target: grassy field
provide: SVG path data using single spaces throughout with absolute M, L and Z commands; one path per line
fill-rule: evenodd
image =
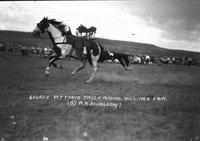
M 157 64 L 149 65 L 133 65 L 133 71 L 125 71 L 119 64 L 101 64 L 92 84 L 83 83 L 89 76 L 92 70 L 88 64 L 85 69 L 75 76 L 71 76 L 72 70 L 78 66 L 81 62 L 68 60 L 57 62 L 65 67 L 61 70 L 51 69 L 51 74 L 48 78 L 44 74 L 45 68 L 47 64 L 47 59 L 40 58 L 36 56 L 32 57 L 24 57 L 10 53 L 0 52 L 0 138 L 4 138 L 7 141 L 42 141 L 43 137 L 48 137 L 48 141 L 145 141 L 190 141 L 199 140 L 200 132 L 200 115 L 199 111 L 200 107 L 199 101 L 200 95 L 200 67 L 195 66 L 171 65 L 164 65 L 158 66 Z M 67 96 L 80 96 L 81 98 L 85 96 L 114 97 L 120 97 L 122 100 L 111 100 L 101 99 L 100 102 L 112 102 L 118 104 L 117 108 L 113 107 L 80 105 L 71 106 L 71 102 L 77 102 L 81 101 L 77 99 L 54 99 L 54 95 Z M 42 96 L 51 97 L 48 99 L 31 100 L 30 96 Z M 149 100 L 139 100 L 139 98 L 149 98 Z M 82 100 L 85 102 L 90 102 L 95 100 Z M 127 97 L 136 99 L 126 99 Z

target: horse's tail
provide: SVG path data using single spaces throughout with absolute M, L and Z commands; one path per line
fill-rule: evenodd
M 98 61 L 99 62 L 104 62 L 106 60 L 110 59 L 110 54 L 109 56 L 108 50 L 107 52 L 101 44 L 99 44 L 101 50 L 100 57 Z
M 97 43 L 99 45 L 101 52 L 100 51 L 100 56 L 99 60 L 101 63 L 100 59 L 101 61 L 100 57 L 101 59 L 104 54 L 104 47 L 101 45 L 103 44 Z
M 100 47 L 102 53 L 104 51 L 104 47 L 100 44 L 98 43 Z

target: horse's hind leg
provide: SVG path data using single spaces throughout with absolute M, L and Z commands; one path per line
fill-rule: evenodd
M 86 83 L 90 83 L 93 79 L 96 71 L 97 71 L 98 67 L 97 66 L 97 61 L 92 61 L 93 69 L 93 71 L 90 77 L 86 82 Z
M 86 63 L 86 59 L 85 58 L 82 62 L 82 64 L 72 72 L 72 75 L 74 75 L 81 70 L 85 68 Z
M 91 55 L 92 61 L 93 71 L 90 77 L 86 82 L 86 83 L 90 83 L 93 79 L 96 71 L 97 71 L 98 67 L 97 64 L 99 57 L 99 55 L 95 56 L 93 55 L 93 51 L 91 51 Z
M 125 57 L 124 60 L 126 65 L 125 69 L 128 70 L 132 70 L 132 68 L 130 66 L 130 62 L 128 57 Z
M 99 51 L 99 54 L 94 56 L 93 51 L 94 50 L 90 50 L 91 55 L 91 59 L 93 68 L 93 71 L 90 77 L 86 82 L 86 83 L 90 83 L 93 79 L 96 71 L 97 71 L 98 68 L 97 63 L 100 57 L 101 51 L 99 44 L 96 43 L 97 46 Z
M 120 58 L 118 59 L 121 65 L 125 68 L 126 66 L 123 60 L 123 59 Z

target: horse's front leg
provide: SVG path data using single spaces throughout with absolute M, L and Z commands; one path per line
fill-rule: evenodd
M 54 62 L 61 59 L 54 55 L 52 56 L 50 56 L 48 65 L 47 66 L 45 72 L 46 75 L 49 75 L 50 73 L 50 68 L 52 64 L 55 68 L 62 69 L 64 68 L 60 65 L 58 65 Z
M 85 68 L 86 64 L 86 61 L 88 61 L 84 58 L 81 65 L 77 68 L 74 70 L 73 69 L 72 75 L 74 75 L 81 70 Z

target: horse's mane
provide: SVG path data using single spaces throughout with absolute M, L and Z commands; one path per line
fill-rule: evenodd
M 66 28 L 67 26 L 62 22 L 56 21 L 56 19 L 48 19 L 48 22 L 55 26 L 57 28 L 63 33 L 65 34 L 69 32 L 67 30 L 66 32 Z

